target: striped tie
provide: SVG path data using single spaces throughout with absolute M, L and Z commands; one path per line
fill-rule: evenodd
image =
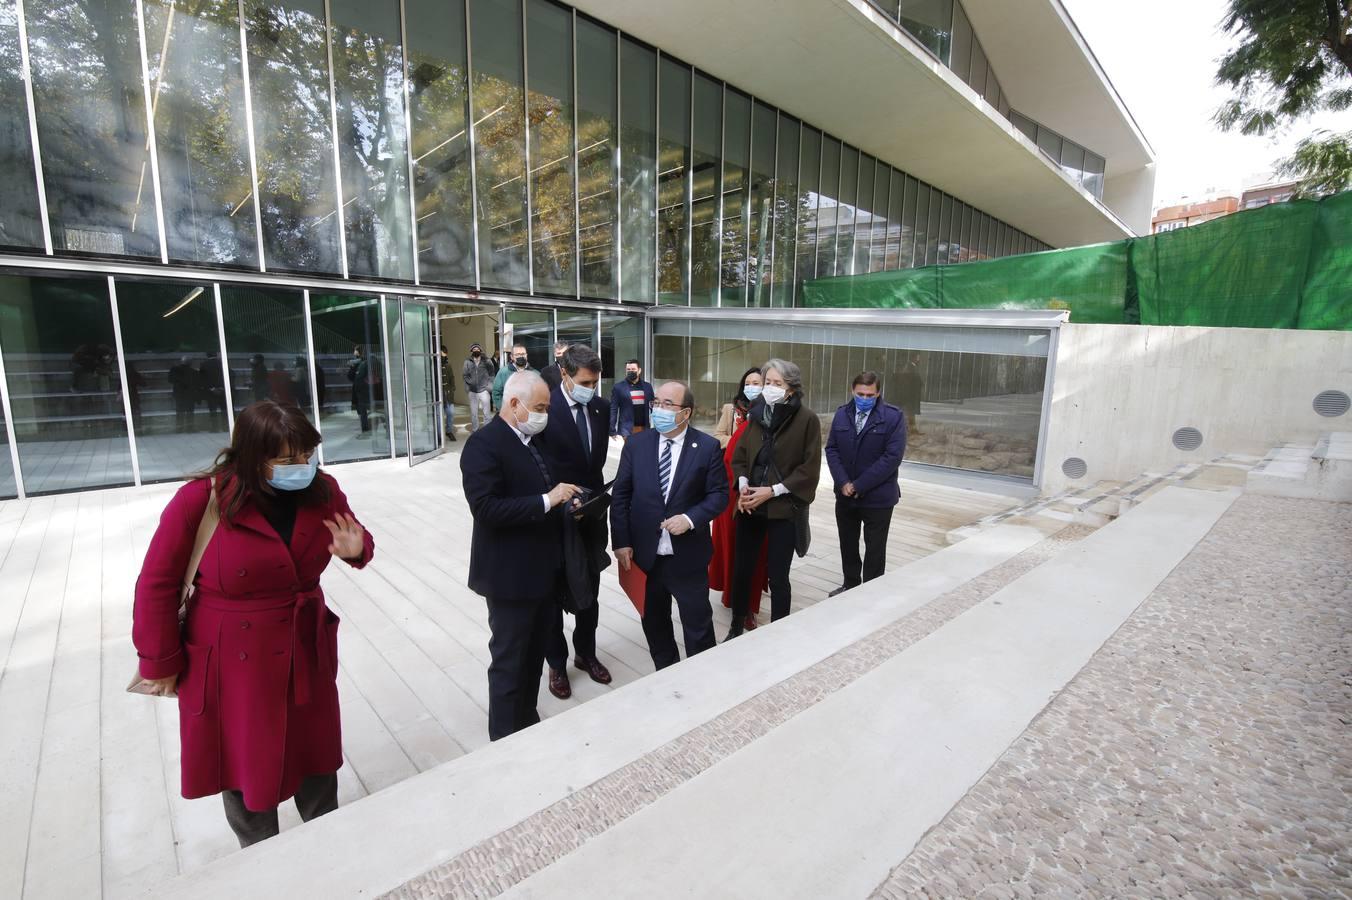
M 663 500 L 667 499 L 669 493 L 672 462 L 671 450 L 672 440 L 663 438 L 663 446 L 659 466 L 659 475 Z

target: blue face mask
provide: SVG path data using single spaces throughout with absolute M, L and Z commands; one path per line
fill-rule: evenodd
M 877 400 L 877 396 L 865 397 L 854 395 L 854 403 L 857 410 L 861 412 L 869 412 L 875 407 Z
M 579 404 L 586 405 L 595 395 L 595 389 L 573 383 L 571 394 L 574 400 Z
M 754 402 L 762 394 L 762 386 L 758 385 L 745 385 L 743 389 L 743 396 L 750 402 Z
M 286 491 L 296 491 L 303 490 L 309 487 L 313 481 L 317 472 L 318 464 L 316 458 L 307 463 L 287 465 L 273 465 L 273 475 L 268 479 L 268 484 L 275 489 Z
M 653 426 L 660 434 L 666 434 L 676 429 L 677 425 L 677 411 L 660 408 L 652 409 L 650 420 Z

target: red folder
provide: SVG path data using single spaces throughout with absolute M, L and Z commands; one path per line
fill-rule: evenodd
M 646 575 L 632 560 L 627 572 L 622 565 L 618 566 L 618 579 L 622 588 L 631 601 L 641 617 L 645 613 Z

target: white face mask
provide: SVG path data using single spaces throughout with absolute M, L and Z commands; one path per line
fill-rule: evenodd
M 527 420 L 524 422 L 517 421 L 516 426 L 521 433 L 528 436 L 532 436 L 541 432 L 546 428 L 548 420 L 548 412 L 541 412 L 527 411 Z
M 775 385 L 765 385 L 761 393 L 761 397 L 765 403 L 772 406 L 778 403 L 784 399 L 787 393 L 785 388 Z

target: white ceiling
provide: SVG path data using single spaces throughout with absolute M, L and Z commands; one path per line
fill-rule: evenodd
M 577 0 L 578 8 L 842 139 L 1057 247 L 1120 239 L 1133 229 L 1059 172 L 1024 136 L 915 42 L 863 0 L 680 0 L 676 2 L 636 2 L 632 0 Z M 990 3 L 1030 10 L 1049 6 L 1055 0 L 984 0 Z M 1007 92 L 1019 103 L 1032 88 L 1029 81 L 1016 74 L 1017 86 L 1005 84 Z M 1067 43 L 1065 34 L 1057 34 L 1058 56 Z M 1006 77 L 998 59 L 996 65 L 1003 84 Z M 1147 221 L 1131 225 L 1147 232 Z

